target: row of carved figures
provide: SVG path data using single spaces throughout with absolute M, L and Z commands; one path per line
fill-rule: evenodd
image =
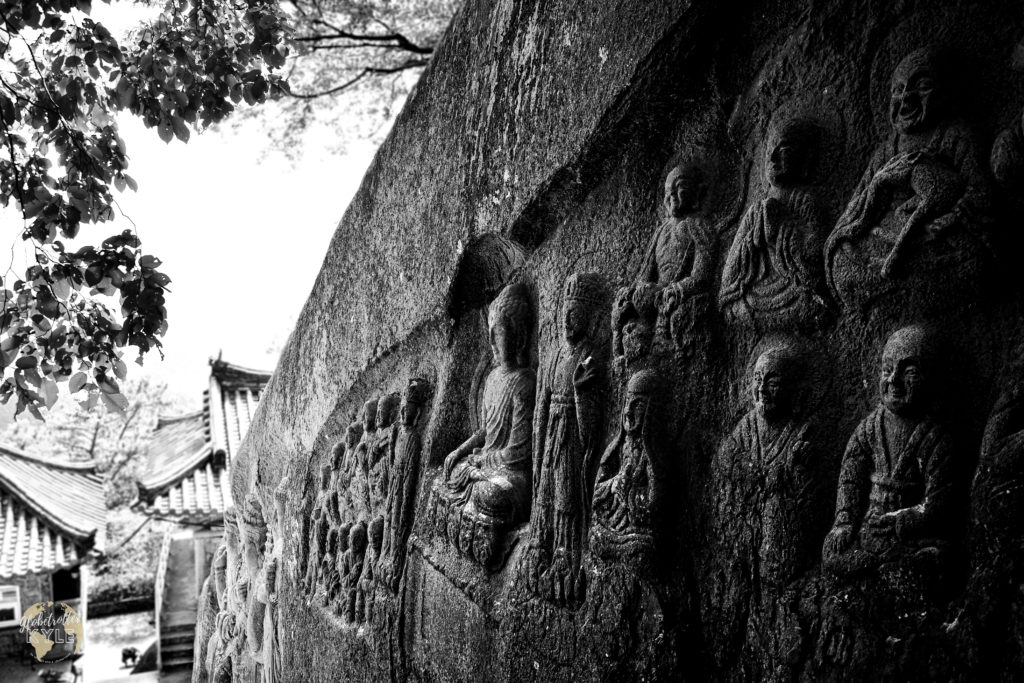
M 405 549 L 411 529 L 419 474 L 422 428 L 426 421 L 426 406 L 430 398 L 430 386 L 424 379 L 415 378 L 409 381 L 403 394 L 391 393 L 364 403 L 361 422 L 349 424 L 344 438 L 333 447 L 330 460 L 322 467 L 317 491 L 302 545 L 303 590 L 310 599 L 317 598 L 350 625 L 371 621 L 377 584 L 394 594 L 398 589 L 404 565 Z
M 765 149 L 764 182 L 745 212 L 726 256 L 717 297 L 718 307 L 730 323 L 759 330 L 803 331 L 825 327 L 834 319 L 839 306 L 854 309 L 894 291 L 921 290 L 917 293 L 947 307 L 941 293 L 970 297 L 988 259 L 992 258 L 994 211 L 992 176 L 1010 196 L 1019 192 L 1024 170 L 1024 139 L 1018 123 L 999 135 L 992 149 L 990 175 L 971 129 L 957 111 L 945 58 L 927 47 L 908 54 L 893 72 L 888 114 L 892 133 L 878 146 L 839 219 L 830 230 L 823 193 L 830 179 L 822 176 L 823 158 L 828 155 L 826 140 L 839 134 L 822 123 L 824 117 L 810 112 L 785 118 L 770 128 Z M 671 168 L 664 183 L 665 219 L 653 236 L 634 284 L 617 292 L 614 314 L 617 354 L 631 361 L 649 351 L 657 332 L 684 348 L 714 297 L 713 270 L 718 226 L 714 219 L 713 165 L 707 159 L 688 158 Z

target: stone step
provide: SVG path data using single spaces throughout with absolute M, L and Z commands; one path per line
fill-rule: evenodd
M 187 656 L 183 655 L 178 655 L 170 657 L 162 657 L 162 671 L 166 672 L 180 670 L 191 669 L 193 665 L 193 657 L 190 652 Z
M 161 646 L 182 643 L 186 643 L 190 645 L 194 643 L 195 635 L 195 629 L 185 631 L 161 632 L 160 638 Z
M 178 642 L 168 643 L 161 641 L 160 650 L 161 648 L 161 653 L 165 660 L 169 657 L 173 656 L 178 653 L 188 653 L 191 657 L 194 652 L 194 641 L 184 642 Z

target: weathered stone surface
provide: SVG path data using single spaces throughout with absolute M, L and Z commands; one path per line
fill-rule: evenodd
M 461 11 L 338 228 L 317 283 L 263 400 L 234 472 L 245 562 L 229 547 L 215 656 L 236 678 L 295 681 L 372 680 L 1010 680 L 1024 676 L 1021 506 L 1021 287 L 1015 274 L 1024 150 L 1019 118 L 1024 99 L 1018 44 L 1024 25 L 1015 2 L 782 3 L 552 2 L 473 2 Z M 498 415 L 529 403 L 520 381 L 539 374 L 530 449 L 517 442 L 515 477 L 496 466 L 510 440 Z M 567 305 L 585 274 L 616 295 L 577 308 L 595 330 L 572 332 Z M 473 493 L 441 505 L 446 456 L 468 442 L 455 491 Z M 520 298 L 514 324 L 487 319 L 514 291 Z M 510 500 L 516 512 L 497 514 L 493 502 Z M 271 537 L 259 557 L 260 528 Z

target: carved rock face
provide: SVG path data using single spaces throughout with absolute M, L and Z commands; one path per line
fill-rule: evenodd
M 927 352 L 927 339 L 924 331 L 916 327 L 908 327 L 895 332 L 887 341 L 882 357 L 879 381 L 879 390 L 882 403 L 891 412 L 897 415 L 906 416 L 918 414 L 924 409 L 927 399 L 925 388 L 926 375 L 922 366 Z
M 638 316 L 627 322 L 623 328 L 622 341 L 624 356 L 627 362 L 635 362 L 647 356 L 653 342 L 654 334 L 654 325 Z
M 937 113 L 936 92 L 937 85 L 932 56 L 928 51 L 921 49 L 906 56 L 893 73 L 891 85 L 890 106 L 890 121 L 896 131 L 902 134 L 918 132 L 933 124 Z

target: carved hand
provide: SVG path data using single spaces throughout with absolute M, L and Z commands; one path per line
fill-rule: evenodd
M 853 530 L 851 526 L 847 524 L 842 524 L 834 526 L 827 536 L 824 542 L 824 554 L 827 556 L 832 556 L 840 554 L 849 548 L 853 540 Z
M 587 389 L 596 383 L 599 377 L 598 369 L 592 358 L 588 356 L 588 358 L 576 365 L 573 375 L 573 384 L 576 389 Z
M 452 471 L 457 464 L 465 457 L 465 453 L 458 449 L 457 449 L 446 456 L 443 467 L 444 479 L 450 479 Z
M 678 307 L 680 299 L 680 293 L 678 287 L 670 285 L 657 292 L 655 296 L 655 303 L 660 313 L 667 316 Z

